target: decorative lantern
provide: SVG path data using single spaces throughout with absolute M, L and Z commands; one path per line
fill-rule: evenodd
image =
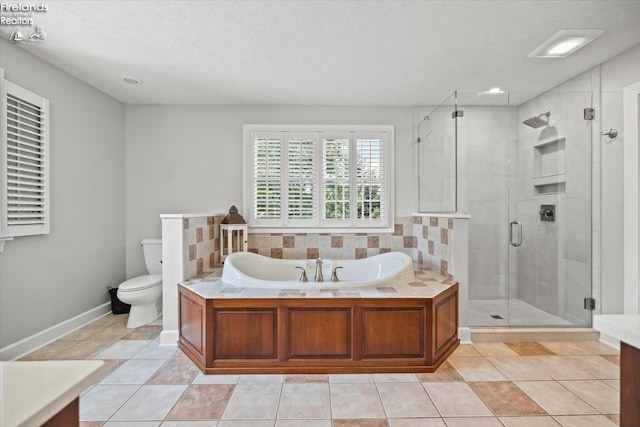
M 243 217 L 238 213 L 238 209 L 234 206 L 230 206 L 229 213 L 222 221 L 220 225 L 220 254 L 221 260 L 223 263 L 227 256 L 234 252 L 247 251 L 248 247 L 248 227 Z

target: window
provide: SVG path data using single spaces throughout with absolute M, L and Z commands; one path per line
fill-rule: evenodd
M 302 229 L 338 229 L 343 232 L 347 228 L 391 229 L 393 220 L 393 176 L 392 172 L 393 126 L 311 126 L 245 125 L 245 215 L 251 227 Z
M 0 173 L 1 177 L 0 188 L 0 238 L 45 234 L 49 234 L 49 104 L 48 100 L 4 79 L 2 70 L 0 72 L 0 114 L 2 122 L 0 140 Z

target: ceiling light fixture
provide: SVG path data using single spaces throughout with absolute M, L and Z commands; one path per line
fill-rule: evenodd
M 498 87 L 495 87 L 483 92 L 478 93 L 480 94 L 478 95 L 498 95 L 506 93 L 502 89 Z
M 143 80 L 134 76 L 128 75 L 122 75 L 121 74 L 120 79 L 129 84 L 134 85 L 138 85 L 143 84 Z
M 604 33 L 604 30 L 561 30 L 531 52 L 527 57 L 532 58 L 563 58 L 573 53 Z

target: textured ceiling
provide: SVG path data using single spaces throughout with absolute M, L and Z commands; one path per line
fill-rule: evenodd
M 297 104 L 304 105 L 392 105 L 405 106 L 437 103 L 453 90 L 484 90 L 497 86 L 511 90 L 544 91 L 640 42 L 640 1 L 505 1 L 285 1 L 254 1 L 48 1 L 49 11 L 35 15 L 35 22 L 46 25 L 47 42 L 24 48 L 125 103 Z M 526 55 L 560 29 L 604 29 L 606 34 L 566 59 L 528 59 Z M 118 79 L 122 73 L 143 78 L 144 85 L 131 87 Z

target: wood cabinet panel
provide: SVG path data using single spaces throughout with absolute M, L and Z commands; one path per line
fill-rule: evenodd
M 203 339 L 203 323 L 204 305 L 202 302 L 195 300 L 184 294 L 180 294 L 180 336 L 189 343 L 193 349 L 202 355 L 204 354 Z
M 638 368 L 640 365 L 640 350 L 621 341 L 620 366 L 621 374 L 620 427 L 637 427 L 640 423 L 640 371 Z
M 347 308 L 333 308 L 302 309 L 297 308 L 288 310 L 289 319 L 288 323 L 289 335 L 289 358 L 349 358 L 351 345 L 351 310 Z
M 436 351 L 443 347 L 449 340 L 457 334 L 457 299 L 451 296 L 435 307 L 435 333 Z
M 276 309 L 216 309 L 214 313 L 215 332 L 214 343 L 214 357 L 221 359 L 265 359 L 277 357 L 277 322 Z
M 421 307 L 415 308 L 363 308 L 363 325 L 364 339 L 363 358 L 398 357 L 404 357 L 419 358 L 424 357 L 424 343 L 425 309 Z

